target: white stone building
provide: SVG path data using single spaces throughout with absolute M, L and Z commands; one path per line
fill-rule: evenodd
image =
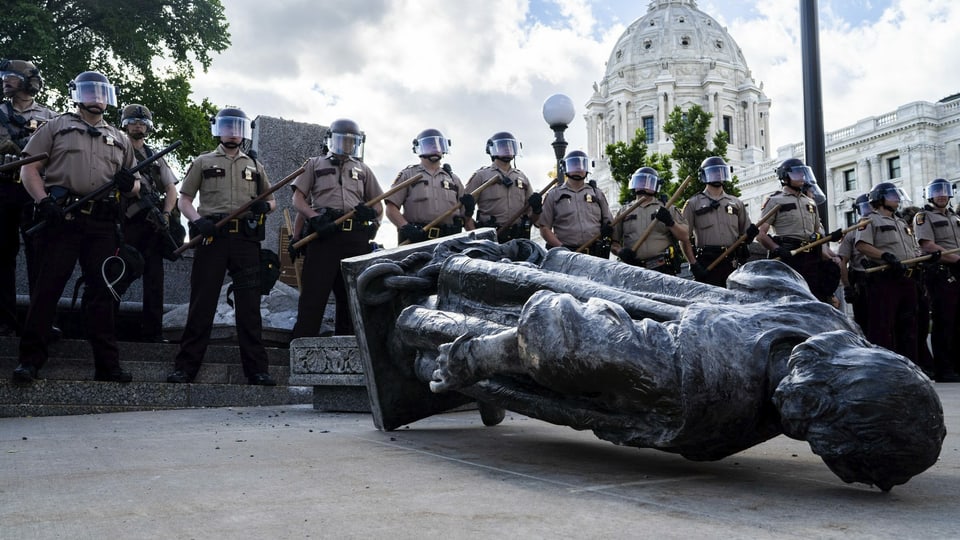
M 771 101 L 763 92 L 763 84 L 755 81 L 739 47 L 729 33 L 707 14 L 698 9 L 695 0 L 651 0 L 647 14 L 630 24 L 611 51 L 603 79 L 594 85 L 594 93 L 586 105 L 589 155 L 597 156 L 594 177 L 615 206 L 619 189 L 612 180 L 604 151 L 606 145 L 619 141 L 630 142 L 637 128 L 645 128 L 650 152 L 669 154 L 674 147 L 662 128 L 674 106 L 686 109 L 697 104 L 714 116 L 710 134 L 723 130 L 729 134 L 727 158 L 739 180 L 740 193 L 754 220 L 758 219 L 763 199 L 780 188 L 773 171 L 781 161 L 790 157 L 805 158 L 803 142 L 780 147 L 772 156 L 769 133 Z M 923 187 L 932 179 L 940 177 L 960 181 L 960 93 L 934 103 L 918 101 L 827 134 L 825 140 L 830 226 L 852 224 L 851 201 L 878 183 L 890 180 L 903 188 L 918 206 L 923 202 Z

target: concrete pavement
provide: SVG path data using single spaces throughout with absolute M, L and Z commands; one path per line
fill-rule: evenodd
M 938 464 L 889 493 L 861 485 L 842 483 L 805 444 L 782 436 L 719 462 L 698 463 L 658 451 L 615 446 L 591 435 L 510 413 L 499 427 L 484 428 L 476 411 L 442 414 L 388 433 L 375 431 L 370 415 L 318 413 L 307 406 L 200 409 L 58 417 L 0 419 L 0 539 L 92 538 L 661 538 L 956 538 L 960 531 L 957 509 L 960 479 L 960 384 L 937 384 L 946 415 L 948 434 Z

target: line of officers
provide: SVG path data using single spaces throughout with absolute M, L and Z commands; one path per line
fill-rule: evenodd
M 803 276 L 816 298 L 832 303 L 840 280 L 868 338 L 913 360 L 939 381 L 956 380 L 956 343 L 960 289 L 956 276 L 959 219 L 948 206 L 953 187 L 939 179 L 928 188 L 929 207 L 916 214 L 913 230 L 897 214 L 905 195 L 891 183 L 879 184 L 866 197 L 870 209 L 856 234 L 829 233 L 829 241 L 844 240 L 839 257 L 828 248 L 816 206 L 825 199 L 810 168 L 799 159 L 787 159 L 776 170 L 782 189 L 766 201 L 761 225 L 751 223 L 741 200 L 723 190 L 732 170 L 721 157 L 706 158 L 697 173 L 703 189 L 680 210 L 663 202 L 660 177 L 653 168 L 639 168 L 629 181 L 636 200 L 613 217 L 604 194 L 588 179 L 591 159 L 582 151 L 571 151 L 562 161 L 562 183 L 535 192 L 527 176 L 513 165 L 522 145 L 510 132 L 498 132 L 485 142 L 491 164 L 476 170 L 465 185 L 443 160 L 451 144 L 438 129 L 425 129 L 411 143 L 419 162 L 399 172 L 387 197 L 363 157 L 364 134 L 352 119 L 334 120 L 324 138 L 325 154 L 308 159 L 291 185 L 298 218 L 290 255 L 305 258 L 294 338 L 319 335 L 328 295 L 336 297 L 335 335 L 353 334 L 340 260 L 370 252 L 383 213 L 397 228 L 400 243 L 419 242 L 481 227 L 494 227 L 500 242 L 529 237 L 535 225 L 549 248 L 563 247 L 606 258 L 613 252 L 625 263 L 676 275 L 684 257 L 696 280 L 718 286 L 750 256 L 747 244 L 755 240 Z M 119 279 L 106 270 L 130 236 L 137 236 L 135 210 L 158 206 L 164 222 L 142 234 L 161 244 L 177 209 L 190 223 L 190 237 L 200 239 L 193 261 L 189 313 L 169 383 L 188 383 L 197 378 L 210 337 L 224 276 L 231 276 L 241 361 L 249 384 L 273 385 L 262 340 L 260 315 L 262 250 L 265 218 L 276 206 L 263 165 L 240 148 L 251 136 L 251 121 L 240 108 L 224 108 L 211 121 L 211 131 L 220 145 L 191 162 L 177 196 L 174 179 L 160 159 L 156 168 L 133 173 L 129 170 L 154 152 L 142 143 L 153 124 L 149 110 L 139 104 L 123 108 L 123 132 L 104 121 L 104 111 L 117 103 L 115 87 L 99 72 L 83 72 L 69 84 L 76 111 L 40 119 L 26 136 L 18 158 L 47 153 L 48 158 L 23 166 L 15 181 L 29 198 L 33 221 L 46 224 L 41 233 L 24 242 L 40 255 L 31 264 L 31 301 L 22 335 L 14 382 L 32 383 L 46 361 L 58 299 L 78 261 L 84 275 L 84 322 L 94 355 L 96 380 L 127 382 L 133 378 L 120 367 L 114 324 Z M 920 355 L 923 299 L 928 297 L 933 305 L 933 360 Z M 7 63 L 3 84 L 22 82 L 28 94 L 39 72 Z M 65 212 L 71 203 L 110 182 L 116 189 L 76 210 Z M 904 265 L 919 249 L 934 255 L 921 267 Z M 247 212 L 223 225 L 225 217 L 246 206 Z M 144 324 L 159 339 L 159 322 Z M 159 304 L 162 310 L 162 263 L 160 259 Z M 138 242 L 138 252 L 156 253 Z M 28 111 L 14 102 L 19 115 Z

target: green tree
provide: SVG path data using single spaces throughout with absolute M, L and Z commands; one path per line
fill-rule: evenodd
M 672 164 L 669 156 L 655 153 L 647 156 L 648 149 L 645 130 L 641 128 L 636 130 L 634 138 L 628 143 L 620 141 L 607 145 L 605 150 L 607 155 L 612 178 L 620 185 L 619 203 L 623 205 L 634 199 L 634 195 L 629 188 L 629 182 L 634 172 L 639 168 L 648 166 L 657 170 L 664 183 L 662 192 L 671 195 L 676 186 L 670 182 L 672 175 Z
M 693 179 L 687 186 L 677 205 L 682 206 L 691 197 L 704 189 L 698 180 L 699 167 L 703 160 L 712 156 L 720 156 L 726 160 L 727 142 L 727 134 L 721 131 L 714 134 L 712 138 L 712 149 L 707 147 L 708 135 L 712 114 L 703 110 L 701 106 L 695 105 L 683 112 L 678 106 L 674 108 L 664 126 L 664 132 L 670 136 L 675 146 L 670 156 L 676 161 L 678 178 L 685 178 L 690 175 Z M 739 196 L 738 179 L 734 176 L 730 182 L 725 183 L 724 190 L 735 196 Z
M 205 99 L 199 104 L 189 98 L 195 63 L 208 70 L 213 53 L 225 50 L 230 44 L 223 7 L 219 0 L 6 0 L 3 10 L 5 32 L 0 35 L 0 51 L 4 57 L 32 60 L 40 70 L 46 86 L 37 99 L 58 111 L 73 110 L 67 88 L 70 80 L 80 72 L 94 70 L 104 73 L 118 89 L 119 107 L 131 103 L 142 103 L 154 113 L 156 131 L 151 138 L 156 146 L 177 139 L 184 143 L 176 152 L 176 158 L 183 163 L 216 144 L 209 131 L 208 119 L 218 108 Z M 119 124 L 119 111 L 108 111 L 107 118 L 112 123 Z

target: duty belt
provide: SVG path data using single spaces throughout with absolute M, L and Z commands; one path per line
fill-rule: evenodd
M 119 204 L 113 197 L 109 196 L 102 199 L 92 199 L 87 201 L 73 211 L 73 215 L 80 215 L 94 218 L 107 220 L 116 218 L 119 214 Z M 65 208 L 79 201 L 82 196 L 72 194 L 59 200 L 58 203 Z
M 668 253 L 664 252 L 652 257 L 638 261 L 637 265 L 649 269 L 653 269 L 664 265 L 670 263 L 670 257 Z
M 457 224 L 442 224 L 436 227 L 424 228 L 425 223 L 411 223 L 414 225 L 422 229 L 427 235 L 427 239 L 434 239 L 451 235 L 456 234 L 462 231 L 462 226 Z

